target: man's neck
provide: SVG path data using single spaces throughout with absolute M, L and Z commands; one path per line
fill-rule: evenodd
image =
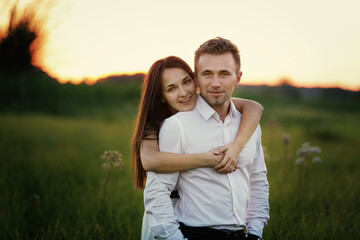
M 215 106 L 211 106 L 219 115 L 221 121 L 224 122 L 225 119 L 229 112 L 230 106 L 230 100 L 224 103 L 225 104 Z

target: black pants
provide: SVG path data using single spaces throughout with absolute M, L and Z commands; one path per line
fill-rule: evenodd
M 209 240 L 244 240 L 246 239 L 244 230 L 232 231 L 220 230 L 211 228 L 203 227 L 191 227 L 187 226 L 182 223 L 180 223 L 180 229 L 184 236 L 189 240 L 200 240 L 204 239 Z

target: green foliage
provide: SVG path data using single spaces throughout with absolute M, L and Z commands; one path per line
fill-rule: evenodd
M 131 139 L 137 107 L 139 92 L 139 84 L 130 85 L 65 85 L 56 93 L 64 99 L 58 113 L 31 113 L 32 107 L 15 113 L 9 110 L 0 114 L 0 151 L 1 155 L 0 168 L 0 239 L 94 239 L 103 190 L 107 174 L 101 167 L 103 162 L 100 157 L 104 150 L 118 150 L 123 156 L 124 166 L 119 170 L 113 172 L 107 188 L 101 226 L 99 233 L 99 239 L 139 239 L 143 212 L 142 190 L 133 190 L 131 171 Z M 358 160 L 360 140 L 360 112 L 333 108 L 326 106 L 322 108 L 305 103 L 301 99 L 282 99 L 277 95 L 273 100 L 259 101 L 266 107 L 261 122 L 263 143 L 270 158 L 267 162 L 268 176 L 270 187 L 270 220 L 264 231 L 264 239 L 349 239 L 360 234 L 360 221 L 358 200 L 360 196 L 360 164 Z M 296 152 L 305 141 L 322 148 L 322 163 L 309 166 L 302 194 L 298 194 L 300 167 L 294 163 L 297 157 Z M 281 139 L 285 132 L 291 137 L 286 149 Z M 41 198 L 39 203 L 28 200 L 36 194 Z M 31 92 L 20 93 L 25 98 L 32 99 Z M 98 104 L 96 108 L 85 108 L 87 104 Z M 264 100 L 267 96 L 258 96 Z
M 31 112 L 46 113 L 58 116 L 85 116 L 106 115 L 113 115 L 122 110 L 121 108 L 127 105 L 136 105 L 140 95 L 140 90 L 141 86 L 139 82 L 129 82 L 121 84 L 112 82 L 99 83 L 92 85 L 87 85 L 84 83 L 78 85 L 70 84 L 59 84 L 56 80 L 49 77 L 46 73 L 39 71 L 31 71 L 15 74 L 8 74 L 0 72 L 0 112 L 18 113 L 18 114 Z
M 106 239 L 116 238 L 120 236 L 126 236 L 130 239 L 138 239 L 138 230 L 141 225 L 141 215 L 143 211 L 141 191 L 134 191 L 131 175 L 131 161 L 129 145 L 133 124 L 130 118 L 119 119 L 115 122 L 100 120 L 57 118 L 39 115 L 18 116 L 14 115 L 0 115 L 0 149 L 2 157 L 0 169 L 0 185 L 2 192 L 0 199 L 0 239 L 92 239 L 98 215 L 106 173 L 101 167 L 103 161 L 99 158 L 105 149 L 116 149 L 124 155 L 124 165 L 123 169 L 113 173 L 112 178 L 109 183 L 106 197 L 102 237 Z M 36 210 L 28 199 L 35 194 L 40 195 L 40 203 Z
M 290 106 L 305 106 L 322 110 L 331 110 L 352 112 L 353 111 L 360 112 L 360 92 L 350 91 L 337 88 L 298 88 L 284 84 L 284 85 L 272 87 L 266 86 L 241 86 L 235 89 L 234 96 L 252 99 L 262 103 L 265 109 L 272 108 L 275 104 L 278 110 L 280 108 L 286 108 Z

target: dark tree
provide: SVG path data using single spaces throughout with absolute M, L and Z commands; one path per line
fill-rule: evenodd
M 14 73 L 20 71 L 24 71 L 29 70 L 33 68 L 32 62 L 32 58 L 31 45 L 37 37 L 36 33 L 28 28 L 29 23 L 26 21 L 17 25 L 12 29 L 10 24 L 8 34 L 5 38 L 1 39 L 0 46 L 0 71 L 10 73 Z
M 0 29 L 0 72 L 14 74 L 25 72 L 39 68 L 33 66 L 33 59 L 39 46 L 44 38 L 44 23 L 47 21 L 49 12 L 54 1 L 42 0 L 35 0 L 20 8 L 20 1 L 4 1 L 0 3 L 0 14 L 9 16 L 8 25 Z

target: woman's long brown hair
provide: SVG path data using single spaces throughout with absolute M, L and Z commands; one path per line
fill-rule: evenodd
M 132 169 L 135 188 L 145 188 L 146 172 L 143 167 L 140 155 L 142 140 L 149 139 L 150 134 L 158 136 L 161 123 L 167 118 L 171 116 L 172 114 L 167 103 L 162 101 L 162 92 L 161 94 L 162 84 L 161 77 L 164 69 L 171 68 L 179 68 L 183 69 L 190 74 L 190 75 L 194 80 L 194 75 L 189 65 L 180 58 L 173 56 L 167 57 L 157 61 L 151 66 L 143 82 L 142 89 L 141 100 L 140 100 L 135 130 L 133 137 L 132 156 Z

